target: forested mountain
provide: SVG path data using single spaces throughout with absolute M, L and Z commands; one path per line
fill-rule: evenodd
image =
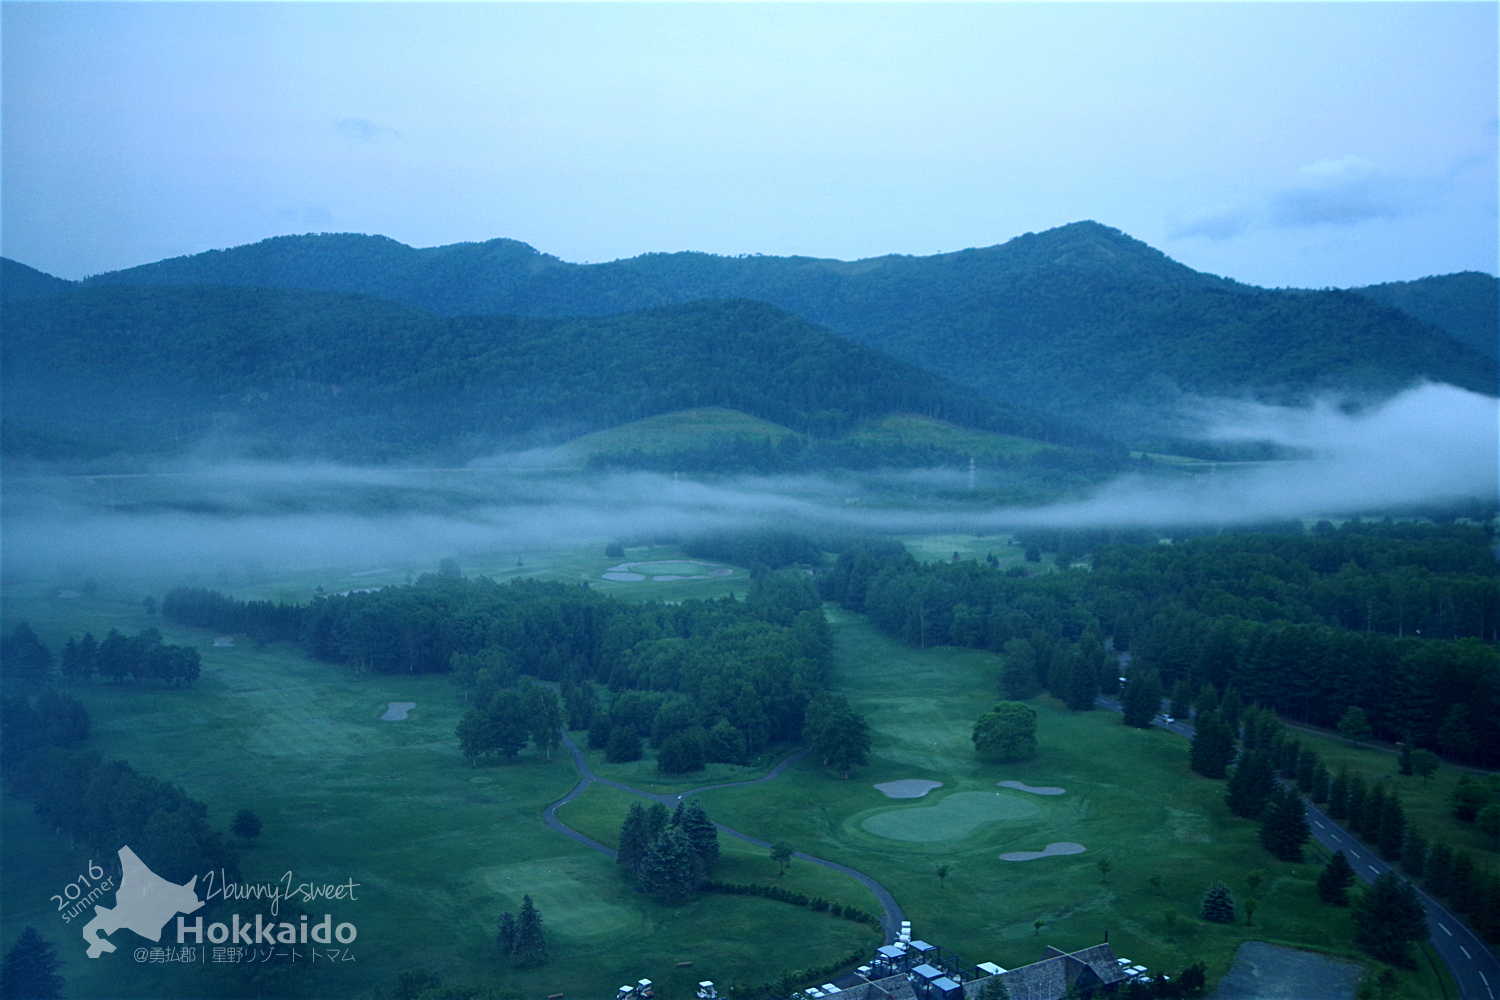
M 75 283 L 58 278 L 7 258 L 0 257 L 0 295 L 7 301 L 16 301 L 59 293 L 74 287 Z
M 1380 396 L 1425 377 L 1493 394 L 1496 388 L 1496 362 L 1419 319 L 1361 293 L 1259 289 L 1195 271 L 1116 230 L 1090 221 L 1016 238 L 1000 245 L 926 257 L 892 255 L 851 262 L 799 257 L 720 257 L 699 253 L 652 254 L 602 264 L 572 265 L 510 239 L 416 250 L 385 238 L 343 234 L 279 237 L 252 245 L 179 258 L 93 277 L 90 284 L 213 284 L 315 288 L 380 296 L 442 314 L 603 315 L 705 298 L 745 297 L 767 301 L 845 336 L 1000 398 L 1111 429 L 1160 433 L 1162 413 L 1182 392 L 1295 400 L 1325 389 Z
M 1461 342 L 1490 357 L 1500 354 L 1500 278 L 1479 272 L 1468 271 L 1454 274 L 1355 288 L 1351 291 L 1402 310 L 1448 333 Z
M 217 287 L 102 286 L 4 305 L 3 377 L 7 448 L 43 458 L 69 455 L 69 442 L 91 442 L 94 452 L 171 450 L 217 434 L 264 456 L 299 455 L 361 460 L 422 456 L 461 459 L 507 447 L 547 443 L 654 414 L 701 406 L 727 406 L 825 440 L 843 435 L 867 419 L 896 411 L 923 414 L 971 427 L 1114 451 L 1117 446 L 1048 417 L 1009 407 L 830 333 L 775 307 L 749 300 L 702 301 L 617 316 L 588 318 L 443 317 L 372 297 L 315 291 Z

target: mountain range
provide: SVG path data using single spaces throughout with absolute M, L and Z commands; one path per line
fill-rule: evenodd
M 1371 401 L 1425 378 L 1496 393 L 1496 277 L 1471 272 L 1349 290 L 1263 289 L 1195 271 L 1115 229 L 1083 221 L 990 247 L 924 257 L 893 255 L 849 262 L 819 258 L 660 253 L 600 264 L 571 264 L 509 239 L 418 249 L 378 236 L 331 234 L 280 237 L 66 282 L 12 261 L 3 261 L 8 386 L 27 392 L 13 377 L 18 341 L 36 363 L 61 363 L 45 336 L 88 345 L 90 330 L 120 329 L 122 315 L 172 350 L 187 372 L 241 360 L 233 378 L 175 390 L 201 404 L 206 391 L 224 415 L 224 391 L 269 392 L 257 379 L 269 378 L 283 395 L 291 384 L 358 385 L 403 413 L 415 413 L 417 386 L 490 375 L 558 380 L 548 396 L 528 384 L 503 421 L 495 409 L 484 433 L 504 437 L 534 426 L 545 396 L 553 407 L 577 395 L 560 381 L 596 378 L 597 372 L 568 363 L 585 331 L 631 329 L 629 339 L 600 333 L 612 353 L 584 352 L 601 364 L 643 372 L 669 363 L 637 350 L 661 324 L 655 348 L 677 350 L 693 321 L 705 330 L 797 328 L 825 362 L 843 350 L 856 372 L 881 368 L 866 354 L 828 345 L 851 341 L 904 362 L 906 396 L 866 385 L 859 404 L 769 391 L 777 405 L 736 406 L 730 387 L 753 396 L 760 382 L 703 379 L 733 352 L 727 339 L 704 365 L 690 380 L 714 389 L 646 391 L 628 405 L 565 404 L 579 429 L 684 400 L 684 405 L 725 405 L 814 432 L 819 409 L 844 414 L 823 419 L 829 434 L 859 414 L 895 413 L 922 392 L 935 393 L 916 411 L 992 429 L 1082 442 L 1103 433 L 1140 441 L 1174 433 L 1177 405 L 1187 394 L 1299 402 L 1325 392 Z M 325 340 L 317 351 L 259 328 L 258 322 Z M 74 372 L 108 380 L 89 355 L 69 359 Z M 345 328 L 359 322 L 396 338 L 389 346 Z M 365 370 L 370 382 L 347 378 L 340 364 L 389 365 Z M 54 387 L 62 368 L 32 373 Z M 503 342 L 512 353 L 499 369 L 493 353 Z M 228 289 L 259 290 L 261 298 L 228 296 Z M 777 310 L 757 313 L 745 300 L 769 303 Z M 759 345 L 760 357 L 793 360 Z M 267 367 L 243 366 L 255 351 Z M 452 409 L 452 395 L 430 405 Z M 515 349 L 534 350 L 530 365 Z

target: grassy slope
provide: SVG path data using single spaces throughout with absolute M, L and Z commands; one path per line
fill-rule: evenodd
M 891 414 L 870 422 L 847 437 L 847 441 L 872 447 L 908 446 L 913 447 L 929 447 L 970 454 L 977 460 L 1025 457 L 1048 449 L 1048 445 L 1027 438 L 967 429 L 945 421 L 909 414 Z
M 1068 713 L 1046 699 L 1038 700 L 1041 751 L 1036 759 L 1016 766 L 975 762 L 967 734 L 973 720 L 992 703 L 997 659 L 985 653 L 948 648 L 919 651 L 888 641 L 856 617 L 833 613 L 840 656 L 839 685 L 872 722 L 875 746 L 870 765 L 847 782 L 809 763 L 792 768 L 776 785 L 706 793 L 705 803 L 719 820 L 858 867 L 885 883 L 899 899 L 919 935 L 977 962 L 991 960 L 1009 968 L 1035 961 L 1045 944 L 1071 949 L 1099 943 L 1107 930 L 1117 953 L 1153 967 L 1175 970 L 1202 957 L 1214 978 L 1226 971 L 1240 942 L 1253 938 L 1356 957 L 1346 913 L 1319 905 L 1313 888 L 1319 865 L 1277 863 L 1259 846 L 1254 825 L 1233 818 L 1222 804 L 1223 787 L 1189 772 L 1185 742 L 1164 732 L 1129 730 L 1112 713 Z M 917 844 L 876 837 L 861 826 L 863 819 L 890 809 L 929 809 L 954 792 L 996 792 L 995 781 L 1007 779 L 1068 788 L 1066 796 L 1033 799 L 1042 811 L 1036 818 L 989 824 L 963 839 Z M 1196 916 L 1202 892 L 1215 878 L 1229 882 L 1238 900 L 1248 896 L 1243 876 L 1255 868 L 1267 873 L 1254 926 L 1206 924 Z M 886 801 L 871 784 L 905 777 L 945 782 L 924 800 Z M 1055 841 L 1076 841 L 1090 848 L 1085 854 L 1017 863 L 999 861 L 999 852 L 1038 849 Z M 1414 995 L 1442 996 L 1437 980 L 1428 972 L 1410 977 Z M 1181 915 L 1174 933 L 1168 933 L 1162 914 L 1169 908 Z M 1100 856 L 1115 862 L 1106 882 L 1095 865 Z M 952 871 L 942 886 L 933 872 L 940 863 Z M 1153 874 L 1163 878 L 1159 893 L 1147 882 Z M 1039 937 L 1032 922 L 1047 921 Z
M 646 454 L 670 453 L 683 450 L 705 448 L 727 439 L 768 440 L 775 444 L 787 437 L 801 437 L 796 432 L 782 425 L 721 406 L 677 411 L 645 418 L 579 437 L 564 446 L 565 451 L 583 456 L 620 454 L 636 450 Z

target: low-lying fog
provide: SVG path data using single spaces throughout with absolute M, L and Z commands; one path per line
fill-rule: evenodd
M 533 550 L 558 543 L 640 537 L 726 527 L 766 525 L 797 530 L 896 533 L 993 532 L 1026 526 L 1115 526 L 1222 525 L 1299 517 L 1331 517 L 1469 497 L 1494 500 L 1500 480 L 1500 414 L 1496 400 L 1443 385 L 1426 385 L 1352 416 L 1331 405 L 1304 410 L 1230 403 L 1208 406 L 1211 439 L 1272 441 L 1313 456 L 1300 461 L 1217 467 L 1210 473 L 1121 477 L 1080 500 L 1032 508 L 984 506 L 966 498 L 968 471 L 949 469 L 868 474 L 714 477 L 699 481 L 645 473 L 591 475 L 547 470 L 537 456 L 503 456 L 468 470 L 416 470 L 194 462 L 135 477 L 9 476 L 5 484 L 4 563 L 8 580 L 86 571 L 198 571 L 253 562 L 269 568 L 374 565 L 400 560 L 427 568 L 443 555 Z

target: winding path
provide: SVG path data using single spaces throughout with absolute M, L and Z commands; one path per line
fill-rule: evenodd
M 786 768 L 806 754 L 806 749 L 798 751 L 780 762 L 764 776 L 744 781 L 713 784 L 691 789 L 680 793 L 651 793 L 596 775 L 587 764 L 584 755 L 564 729 L 562 739 L 582 777 L 578 784 L 564 797 L 544 808 L 543 819 L 549 828 L 613 859 L 618 853 L 564 824 L 556 815 L 559 807 L 575 800 L 592 784 L 596 782 L 673 808 L 690 796 L 706 791 L 768 782 L 780 776 Z M 905 915 L 889 891 L 873 878 L 853 868 L 798 851 L 793 856 L 852 877 L 871 890 L 885 911 L 881 921 L 887 944 L 895 942 Z M 714 823 L 719 831 L 762 848 L 771 848 L 770 842 L 751 836 L 718 823 Z

